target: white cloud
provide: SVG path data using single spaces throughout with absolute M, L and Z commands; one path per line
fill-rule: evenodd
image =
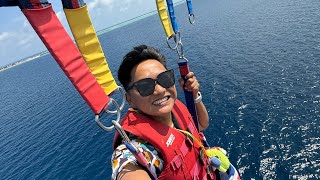
M 11 41 L 16 43 L 16 46 L 19 47 L 27 47 L 31 46 L 31 45 L 36 38 L 36 34 L 32 27 L 27 19 L 26 18 L 23 22 L 23 27 L 17 31 L 11 33 L 14 35 L 14 36 Z
M 13 16 L 12 21 L 13 23 L 17 23 L 21 24 L 21 22 L 23 22 L 26 18 L 22 15 L 14 17 Z
M 23 28 L 28 28 L 32 25 L 30 25 L 28 20 L 24 20 L 23 24 Z
M 25 46 L 29 47 L 31 45 L 35 38 L 32 34 L 23 34 L 19 36 L 16 37 L 18 37 L 17 41 L 18 41 L 17 45 L 21 46 Z
M 94 0 L 88 4 L 88 7 L 89 11 L 97 8 L 104 8 L 109 7 L 107 8 L 112 8 L 114 3 L 115 3 L 115 0 Z M 120 0 L 116 1 L 116 2 L 120 2 L 118 1 Z
M 13 34 L 9 32 L 0 32 L 0 41 L 4 41 L 10 38 L 10 36 L 11 38 Z
M 88 3 L 88 9 L 91 19 L 96 30 L 100 30 L 109 27 L 113 25 L 141 15 L 156 9 L 155 0 L 98 0 L 94 0 Z
M 6 32 L 0 33 L 0 41 L 4 43 L 0 43 L 2 44 L 6 44 L 11 43 L 15 45 L 16 47 L 23 46 L 28 46 L 32 43 L 35 38 L 35 33 L 24 32 L 22 31 L 20 32 Z M 8 47 L 4 46 L 4 48 L 10 48 L 12 47 Z
M 8 64 L 11 62 L 13 62 L 41 51 L 42 48 L 43 50 L 43 45 L 41 45 L 40 39 L 36 37 L 36 33 L 32 32 L 27 32 L 20 30 L 22 31 L 16 32 L 10 32 L 0 33 L 0 37 L 1 41 L 0 46 L 0 57 L 2 60 L 0 63 L 0 67 L 3 65 Z
M 128 10 L 130 8 L 127 6 L 126 7 L 122 7 L 118 10 L 121 12 L 124 12 Z
M 120 12 L 123 12 L 128 10 L 132 1 L 133 0 L 123 0 L 125 1 L 121 1 L 120 6 Z

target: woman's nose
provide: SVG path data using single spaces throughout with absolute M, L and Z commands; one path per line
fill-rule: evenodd
M 162 93 L 166 91 L 166 88 L 163 87 L 157 83 L 156 83 L 155 87 L 154 94 L 158 94 Z

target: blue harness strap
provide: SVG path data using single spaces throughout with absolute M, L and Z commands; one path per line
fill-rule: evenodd
M 172 26 L 173 29 L 176 34 L 179 30 L 177 21 L 175 16 L 174 11 L 173 1 L 171 0 L 166 0 L 167 6 L 169 13 L 170 18 Z
M 189 14 L 190 15 L 188 16 L 193 15 L 193 11 L 192 4 L 191 0 L 186 0 L 187 5 Z
M 198 123 L 198 118 L 195 106 L 192 92 L 185 90 L 184 89 L 184 93 L 187 107 L 194 121 L 195 125 L 197 129 L 198 130 L 199 130 Z M 179 62 L 178 64 L 180 72 L 181 77 L 184 79 L 185 79 L 185 76 L 190 72 L 188 62 L 186 61 L 184 62 Z

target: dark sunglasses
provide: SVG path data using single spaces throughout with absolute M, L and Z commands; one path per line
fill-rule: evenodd
M 153 94 L 153 93 L 155 89 L 156 83 L 160 85 L 165 88 L 169 88 L 173 86 L 175 84 L 174 71 L 171 69 L 172 70 L 168 70 L 159 74 L 156 79 L 148 78 L 142 79 L 134 83 L 127 88 L 126 91 L 128 91 L 134 88 L 136 88 L 140 95 L 144 97 Z

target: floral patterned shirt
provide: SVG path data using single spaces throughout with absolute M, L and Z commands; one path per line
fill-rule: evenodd
M 124 144 L 120 144 L 114 151 L 112 155 L 111 161 L 112 167 L 112 180 L 116 180 L 118 175 L 121 171 L 123 169 L 130 164 L 138 165 L 137 160 L 127 148 Z M 131 140 L 131 141 L 144 155 L 146 159 L 151 165 L 151 169 L 155 174 L 159 175 L 161 172 L 163 168 L 163 163 L 164 165 L 163 159 L 158 156 L 161 156 L 156 149 L 145 141 L 137 137 Z

